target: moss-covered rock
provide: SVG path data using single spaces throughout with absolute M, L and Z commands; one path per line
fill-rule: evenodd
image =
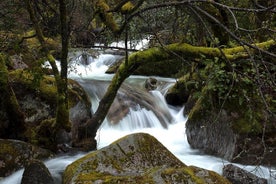
M 29 161 L 33 159 L 46 159 L 54 155 L 50 152 L 50 151 L 36 147 L 36 146 L 20 141 L 14 140 L 6 140 L 0 139 L 0 177 L 4 177 L 9 175 L 15 171 L 28 165 Z
M 229 182 L 224 178 L 213 172 L 194 167 L 188 167 L 180 161 L 159 142 L 153 137 L 148 134 L 140 133 L 136 133 L 124 137 L 116 141 L 109 146 L 97 151 L 90 153 L 69 165 L 64 172 L 63 183 L 67 184 L 72 183 L 120 183 L 118 182 L 127 183 L 175 183 L 193 183 L 191 184 L 215 183 L 228 184 Z
M 236 92 L 228 94 L 226 99 L 220 98 L 221 93 L 218 92 L 219 88 L 215 91 L 207 85 L 201 91 L 200 95 L 195 99 L 194 97 L 193 106 L 188 107 L 188 119 L 186 125 L 186 131 L 188 142 L 193 148 L 202 150 L 206 153 L 222 157 L 230 161 L 246 164 L 255 164 L 276 165 L 275 159 L 274 159 L 276 152 L 275 146 L 276 142 L 276 117 L 267 108 L 261 95 L 253 87 L 245 86 L 243 82 L 241 82 L 236 86 L 230 89 Z M 274 105 L 268 107 L 272 110 Z M 243 101 L 246 96 L 247 102 Z
M 53 150 L 57 146 L 53 144 L 57 144 L 61 139 L 66 140 L 66 143 L 71 144 L 72 139 L 76 139 L 77 135 L 77 127 L 91 117 L 91 102 L 83 88 L 75 81 L 71 80 L 68 81 L 68 87 L 70 122 L 68 125 L 68 130 L 72 128 L 71 133 L 61 132 L 57 132 L 53 129 L 55 121 L 56 107 L 57 96 L 56 98 L 57 91 L 54 77 L 43 75 L 36 75 L 33 73 L 26 70 L 16 70 L 10 72 L 9 77 L 12 81 L 11 84 L 14 90 L 19 103 L 25 115 L 25 121 L 28 128 L 25 135 L 28 139 L 31 142 Z M 57 137 L 52 135 L 57 134 Z
M 185 108 L 184 115 L 188 116 L 188 120 L 186 124 L 186 132 L 188 141 L 193 148 L 201 150 L 206 153 L 222 157 L 231 161 L 247 164 L 259 164 L 276 165 L 275 158 L 276 151 L 275 147 L 276 141 L 276 119 L 275 114 L 276 104 L 274 99 L 275 95 L 275 87 L 271 81 L 276 77 L 271 76 L 271 73 L 275 73 L 275 67 L 268 68 L 262 65 L 258 65 L 258 72 L 254 63 L 261 61 L 257 55 L 254 62 L 247 60 L 241 59 L 234 62 L 230 62 L 220 58 L 209 59 L 207 58 L 202 58 L 201 65 L 196 68 L 192 67 L 190 72 L 185 76 L 179 79 L 172 89 L 168 91 L 166 98 L 170 104 L 179 103 L 180 102 L 185 104 Z M 242 47 L 236 47 L 232 49 L 226 49 L 228 54 L 239 51 Z M 262 56 L 261 60 L 265 59 L 268 62 L 274 62 L 269 58 L 263 58 Z

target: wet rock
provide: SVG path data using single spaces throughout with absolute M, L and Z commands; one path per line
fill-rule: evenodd
M 204 109 L 206 110 L 196 110 L 196 115 L 190 116 L 186 124 L 186 131 L 187 139 L 192 148 L 199 149 L 205 153 L 218 156 L 235 163 L 239 163 L 249 165 L 261 165 L 259 164 L 276 166 L 275 154 L 276 155 L 275 143 L 276 143 L 276 133 L 267 133 L 262 134 L 250 133 L 246 133 L 248 134 L 236 132 L 234 128 L 233 122 L 237 122 L 236 113 L 230 113 L 223 109 L 218 113 L 215 111 L 209 112 L 211 111 Z M 274 129 L 268 129 L 270 131 Z M 195 110 L 192 112 L 195 113 Z
M 186 81 L 186 79 L 181 78 L 177 80 L 173 87 L 170 88 L 165 96 L 165 98 L 168 104 L 175 106 L 181 106 L 185 104 L 185 106 L 190 96 L 192 90 L 195 89 L 195 86 L 193 82 Z
M 218 97 L 212 91 L 205 87 L 199 96 L 193 95 L 194 98 L 190 98 L 193 105 L 185 106 L 185 111 L 188 112 L 188 119 L 186 123 L 186 131 L 187 139 L 192 148 L 201 150 L 202 152 L 220 157 L 235 163 L 240 163 L 246 165 L 261 165 L 276 166 L 276 161 L 275 157 L 276 153 L 276 117 L 272 113 L 268 112 L 265 106 L 261 105 L 263 102 L 260 96 L 254 95 L 254 98 L 243 104 L 239 104 L 239 97 L 223 101 L 223 104 L 219 104 Z
M 173 183 L 188 183 L 193 184 L 206 183 L 213 184 L 211 183 L 230 184 L 230 182 L 216 173 L 214 172 L 195 167 L 188 167 L 174 156 L 172 153 L 153 137 L 151 135 L 143 133 L 136 133 L 124 137 L 114 142 L 109 146 L 90 153 L 69 165 L 64 172 L 63 181 L 64 184 L 75 183 L 83 184 L 81 183 L 154 183 L 158 184 Z
M 23 167 L 28 165 L 29 161 L 33 159 L 45 159 L 50 157 L 54 155 L 50 152 L 50 151 L 36 147 L 36 146 L 20 141 L 16 140 L 6 140 L 0 139 L 0 177 L 5 177 L 9 175 L 15 171 Z
M 157 87 L 157 82 L 158 82 L 156 78 L 155 78 L 149 77 L 151 78 L 146 79 L 145 83 L 145 87 L 148 91 L 153 90 L 155 90 Z
M 91 102 L 83 88 L 75 81 L 68 79 L 69 113 L 69 120 L 71 124 L 68 123 L 68 130 L 60 130 L 57 134 L 55 138 L 51 137 L 52 128 L 48 122 L 54 123 L 56 111 L 56 98 L 57 90 L 55 85 L 55 81 L 53 77 L 44 75 L 42 80 L 34 81 L 30 80 L 32 74 L 24 70 L 17 70 L 10 73 L 11 84 L 13 88 L 19 104 L 24 115 L 24 119 L 27 129 L 25 136 L 26 139 L 30 141 L 35 142 L 39 145 L 57 152 L 59 150 L 54 150 L 57 145 L 67 145 L 71 146 L 72 142 L 76 141 L 77 133 L 77 129 L 79 125 L 85 123 L 91 116 Z M 0 123 L 0 127 L 8 127 L 9 122 L 6 120 L 1 122 Z M 71 128 L 71 132 L 67 131 Z M 49 132 L 46 127 L 49 127 Z M 0 114 L 1 116 L 1 109 Z
M 168 124 L 172 123 L 173 122 L 173 118 L 169 111 L 167 106 L 164 104 L 159 103 L 159 101 L 150 93 L 148 91 L 142 90 L 138 87 L 130 87 L 129 85 L 123 84 L 117 94 L 116 98 L 110 108 L 107 116 L 108 120 L 114 124 L 118 123 L 119 121 L 125 117 L 130 110 L 131 109 L 135 111 L 138 109 L 144 108 L 149 111 L 152 111 L 158 119 L 163 127 L 167 128 Z M 146 118 L 144 123 L 149 127 L 151 127 L 151 120 Z
M 255 175 L 240 168 L 231 164 L 229 164 L 223 167 L 223 176 L 229 180 L 233 184 L 266 184 L 268 183 L 266 179 L 258 177 Z
M 21 182 L 21 184 L 54 184 L 54 180 L 51 175 L 48 169 L 42 161 L 36 160 L 31 160 L 30 162 L 25 168 Z

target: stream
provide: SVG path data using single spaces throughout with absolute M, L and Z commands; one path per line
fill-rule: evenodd
M 169 87 L 175 83 L 175 79 L 169 78 L 163 78 L 154 76 L 159 82 L 157 89 L 152 91 L 148 91 L 144 88 L 144 84 L 148 77 L 144 76 L 131 76 L 126 80 L 118 93 L 119 98 L 113 109 L 122 107 L 122 99 L 127 113 L 121 114 L 121 118 L 116 118 L 118 112 L 114 112 L 110 113 L 98 131 L 96 138 L 98 145 L 98 149 L 107 146 L 114 141 L 124 136 L 132 133 L 141 132 L 149 133 L 155 137 L 179 159 L 187 165 L 192 165 L 214 171 L 221 174 L 223 166 L 229 162 L 217 157 L 206 155 L 195 149 L 191 149 L 186 139 L 185 130 L 186 117 L 183 116 L 183 109 L 186 107 L 174 107 L 167 105 L 164 96 Z M 85 64 L 79 64 L 79 61 L 84 59 L 80 53 L 76 53 L 75 59 L 71 61 L 71 70 L 69 77 L 78 81 L 84 88 L 89 95 L 93 104 L 91 110 L 95 113 L 99 101 L 104 93 L 113 75 L 105 73 L 109 65 L 115 62 L 123 56 L 108 54 L 101 54 L 97 57 L 85 57 Z M 67 165 L 86 154 L 87 153 L 80 153 L 76 155 L 65 155 L 44 162 L 55 179 L 55 183 L 61 183 L 61 174 Z M 249 166 L 234 164 L 258 176 L 268 179 L 269 184 L 276 184 L 275 176 L 270 176 L 273 174 L 270 168 L 259 166 Z M 20 184 L 23 170 L 20 170 L 0 181 L 1 184 Z M 163 112 L 157 115 L 156 112 Z

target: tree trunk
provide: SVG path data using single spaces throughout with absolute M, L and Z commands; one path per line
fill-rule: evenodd
M 65 128 L 65 130 L 70 131 L 69 121 L 69 117 L 68 96 L 68 90 L 67 85 L 68 81 L 67 76 L 68 65 L 67 67 L 68 49 L 69 37 L 68 32 L 67 11 L 67 9 L 66 4 L 64 0 L 59 0 L 60 21 L 61 27 L 62 48 L 61 55 L 61 68 L 60 77 L 57 81 L 57 92 L 58 90 L 57 105 L 56 124 L 62 128 Z
M 59 0 L 60 15 L 61 31 L 62 42 L 61 65 L 61 73 L 59 73 L 58 68 L 56 64 L 55 59 L 49 50 L 45 41 L 44 36 L 38 21 L 37 17 L 35 16 L 35 12 L 31 3 L 30 0 L 24 0 L 31 20 L 33 22 L 37 37 L 43 49 L 44 53 L 48 60 L 52 68 L 56 83 L 57 91 L 57 101 L 56 118 L 56 122 L 53 128 L 53 135 L 56 136 L 61 129 L 65 129 L 66 131 L 70 131 L 69 112 L 68 108 L 67 75 L 67 66 L 68 44 L 69 37 L 68 34 L 68 29 L 66 4 L 63 0 Z

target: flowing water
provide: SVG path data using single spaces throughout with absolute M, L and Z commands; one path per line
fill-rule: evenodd
M 211 170 L 221 173 L 224 165 L 229 163 L 223 159 L 203 154 L 197 150 L 191 149 L 186 139 L 185 128 L 186 117 L 182 116 L 184 107 L 176 107 L 168 106 L 165 101 L 164 95 L 169 87 L 174 84 L 176 79 L 155 77 L 159 80 L 158 88 L 153 91 L 146 91 L 144 87 L 145 80 L 149 77 L 139 76 L 131 76 L 125 82 L 118 93 L 117 103 L 113 104 L 111 111 L 97 133 L 96 139 L 98 144 L 98 149 L 106 146 L 125 135 L 138 132 L 143 132 L 151 134 L 156 138 L 178 158 L 187 165 L 192 165 Z M 80 53 L 75 53 L 76 57 L 71 64 L 73 67 L 69 76 L 78 81 L 85 89 L 91 98 L 93 106 L 91 110 L 95 111 L 99 101 L 107 87 L 113 75 L 104 73 L 110 64 L 118 60 L 122 56 L 117 56 L 109 54 L 100 54 L 97 58 L 89 56 L 85 58 L 85 65 L 79 63 L 79 61 L 84 59 Z M 61 183 L 60 176 L 67 165 L 86 153 L 80 153 L 77 155 L 71 156 L 67 155 L 52 159 L 45 162 L 51 173 L 55 178 L 55 183 Z M 271 175 L 272 173 L 270 168 L 259 166 L 249 166 L 237 165 L 259 176 L 269 179 L 269 184 L 275 184 L 276 182 Z M 23 170 L 21 170 L 0 181 L 1 184 L 19 184 L 22 176 Z M 118 112 L 112 109 L 122 108 L 122 112 L 126 112 L 120 114 L 120 118 L 118 118 Z

